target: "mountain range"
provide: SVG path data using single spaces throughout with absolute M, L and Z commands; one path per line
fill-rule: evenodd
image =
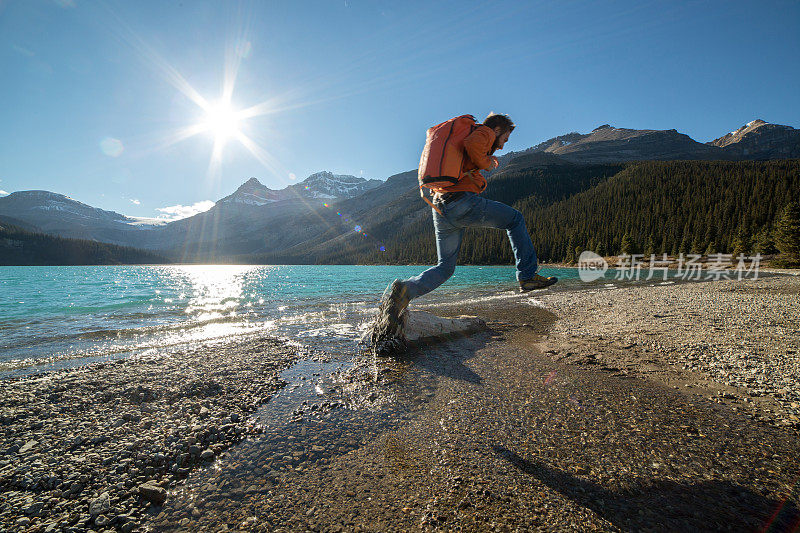
M 90 206 L 61 194 L 45 191 L 18 191 L 0 199 L 0 221 L 28 230 L 64 237 L 90 240 L 151 250 L 182 261 L 236 259 L 243 261 L 257 257 L 302 262 L 329 261 L 357 236 L 379 250 L 382 240 L 390 239 L 409 230 L 411 225 L 429 216 L 429 209 L 419 200 L 415 169 L 389 177 L 386 181 L 320 172 L 281 190 L 270 189 L 252 177 L 231 194 L 217 201 L 210 210 L 184 219 L 156 224 Z M 574 132 L 549 139 L 528 149 L 501 155 L 499 168 L 489 174 L 489 186 L 499 190 L 503 183 L 514 183 L 503 198 L 508 204 L 537 194 L 540 202 L 551 203 L 592 186 L 623 162 L 656 160 L 716 160 L 731 161 L 800 158 L 800 129 L 755 120 L 708 143 L 700 143 L 674 130 L 636 130 L 603 125 L 586 134 Z M 515 181 L 510 178 L 521 173 L 534 175 L 543 169 L 555 169 L 576 177 L 566 185 L 556 186 L 547 180 Z
M 607 124 L 598 127 L 587 134 L 573 132 L 547 140 L 521 152 L 512 153 L 516 156 L 531 153 L 551 153 L 574 163 L 609 163 L 644 160 L 728 160 L 793 158 L 800 157 L 800 130 L 787 126 L 772 124 L 756 119 L 734 131 L 707 143 L 700 143 L 674 129 L 666 130 L 638 130 L 613 127 Z

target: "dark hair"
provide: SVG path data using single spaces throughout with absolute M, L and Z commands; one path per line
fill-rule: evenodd
M 500 127 L 503 132 L 509 132 L 514 131 L 515 125 L 508 115 L 502 114 L 498 114 L 491 112 L 486 118 L 483 122 L 483 125 L 493 129 L 496 127 Z

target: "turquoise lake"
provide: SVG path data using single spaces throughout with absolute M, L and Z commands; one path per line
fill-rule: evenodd
M 26 374 L 137 354 L 171 349 L 248 334 L 267 334 L 320 350 L 355 349 L 358 341 L 369 326 L 385 286 L 394 279 L 410 277 L 426 269 L 422 266 L 304 266 L 167 265 L 159 266 L 106 266 L 0 267 L 0 376 Z M 513 267 L 459 266 L 455 275 L 437 290 L 414 301 L 415 305 L 517 294 Z M 557 290 L 570 290 L 586 285 L 578 279 L 577 269 L 543 267 L 543 274 L 560 276 Z

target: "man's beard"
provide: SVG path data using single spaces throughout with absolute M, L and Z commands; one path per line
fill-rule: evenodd
M 493 144 L 489 153 L 489 155 L 493 155 L 495 151 L 496 151 L 501 148 L 500 147 L 498 142 L 501 136 L 497 136 L 495 139 Z

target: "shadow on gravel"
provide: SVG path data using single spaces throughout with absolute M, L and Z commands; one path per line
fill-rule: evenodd
M 652 480 L 628 484 L 627 488 L 619 491 L 608 490 L 597 484 L 538 462 L 532 462 L 501 446 L 495 445 L 491 448 L 499 456 L 526 474 L 534 477 L 546 485 L 579 504 L 590 509 L 624 531 L 638 531 L 645 527 L 666 531 L 741 531 L 792 532 L 800 529 L 800 510 L 793 502 L 770 499 L 747 488 L 728 481 L 701 481 L 690 485 L 669 480 Z
M 430 345 L 419 344 L 406 356 L 414 365 L 433 375 L 476 384 L 482 384 L 482 378 L 463 363 L 472 357 L 492 339 L 501 335 L 493 330 L 488 330 L 481 333 L 453 336 L 447 342 Z
M 446 317 L 461 314 L 476 315 L 487 322 L 488 329 L 481 333 L 470 333 L 463 335 L 454 335 L 443 343 L 429 344 L 421 343 L 414 345 L 404 358 L 412 362 L 416 366 L 434 375 L 481 385 L 482 378 L 463 363 L 469 359 L 492 340 L 502 337 L 504 330 L 521 328 L 534 335 L 545 335 L 559 318 L 548 309 L 520 306 L 513 307 L 485 304 L 481 306 L 473 306 L 465 309 L 453 308 L 438 311 Z M 438 310 L 433 308 L 427 310 L 434 312 Z
M 326 503 L 332 501 L 331 491 L 324 492 L 329 482 L 343 479 L 330 467 L 341 457 L 397 430 L 434 396 L 441 375 L 480 384 L 483 379 L 464 364 L 493 338 L 494 332 L 482 332 L 423 347 L 400 358 L 380 358 L 366 352 L 340 366 L 341 361 L 329 362 L 300 361 L 280 375 L 288 384 L 258 411 L 258 420 L 264 427 L 263 434 L 229 449 L 227 457 L 213 467 L 193 473 L 179 492 L 168 500 L 153 518 L 152 526 L 158 531 L 216 531 L 225 526 L 232 528 L 268 511 L 271 523 L 299 529 L 298 520 L 316 523 L 319 519 L 305 513 L 320 503 L 313 500 L 323 490 Z M 417 467 L 399 440 L 386 437 L 386 461 L 400 473 Z M 358 507 L 362 504 L 353 496 L 340 505 Z

